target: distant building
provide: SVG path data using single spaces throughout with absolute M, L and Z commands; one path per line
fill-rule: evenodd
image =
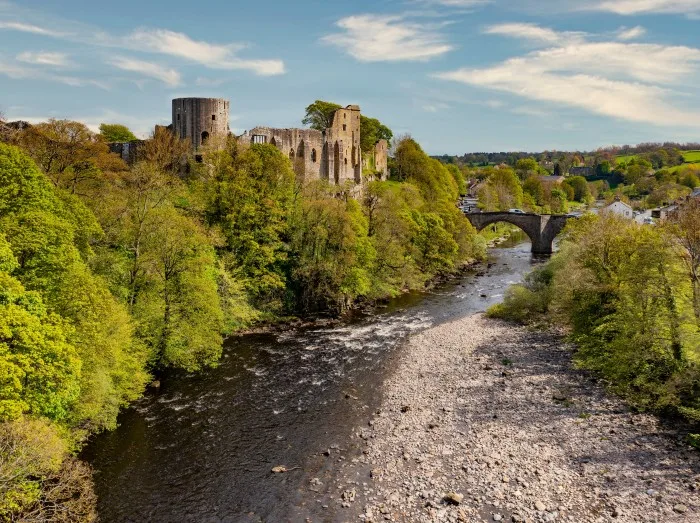
M 134 140 L 136 141 L 124 142 L 112 142 L 108 144 L 110 152 L 118 155 L 125 162 L 129 165 L 132 165 L 139 160 L 139 151 L 145 142 L 142 140 Z
M 360 147 L 360 138 L 361 118 L 360 107 L 356 105 L 349 105 L 334 112 L 330 127 L 322 131 L 312 129 L 255 127 L 238 138 L 244 142 L 255 144 L 267 143 L 275 146 L 291 160 L 298 179 L 305 181 L 322 179 L 337 185 L 350 181 L 358 184 L 362 182 L 362 169 L 372 170 L 381 179 L 388 178 L 388 144 L 386 140 L 380 140 L 368 154 L 364 156 Z
M 667 206 L 651 210 L 651 214 L 652 218 L 660 220 L 665 220 L 678 209 L 679 206 L 676 204 L 672 204 Z
M 596 175 L 596 170 L 594 167 L 584 166 L 577 167 L 570 167 L 568 172 L 570 176 L 575 176 L 592 177 Z
M 618 215 L 623 217 L 632 219 L 634 216 L 634 212 L 631 206 L 619 200 L 619 198 L 612 203 L 606 206 L 601 209 L 599 213 L 610 213 Z

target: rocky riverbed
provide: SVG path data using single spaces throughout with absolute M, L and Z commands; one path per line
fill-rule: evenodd
M 525 522 L 567 521 L 584 522 L 700 522 L 700 453 L 683 443 L 683 435 L 662 425 L 654 416 L 629 412 L 622 401 L 606 393 L 592 377 L 571 367 L 571 349 L 555 334 L 537 333 L 476 314 L 437 326 L 413 336 L 402 352 L 395 371 L 383 384 L 381 406 L 353 436 L 355 452 L 336 458 L 334 478 L 312 479 L 310 489 L 327 493 L 331 505 L 324 505 L 329 520 L 377 522 L 382 521 L 502 521 Z

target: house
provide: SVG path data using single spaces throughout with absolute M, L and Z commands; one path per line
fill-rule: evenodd
M 574 176 L 593 177 L 596 175 L 596 171 L 595 167 L 585 166 L 579 166 L 575 167 L 570 167 L 568 173 L 569 175 Z
M 651 210 L 652 219 L 653 218 L 660 220 L 664 220 L 668 218 L 673 213 L 678 209 L 678 204 L 672 204 L 667 206 Z
M 623 217 L 632 219 L 634 217 L 634 213 L 632 207 L 627 204 L 623 202 L 617 197 L 613 203 L 606 206 L 601 209 L 599 213 L 610 213 L 618 215 Z

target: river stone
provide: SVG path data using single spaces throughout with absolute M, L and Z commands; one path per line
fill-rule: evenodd
M 455 505 L 458 505 L 463 501 L 464 497 L 463 495 L 455 492 L 448 492 L 443 498 L 447 503 Z
M 536 510 L 542 512 L 546 510 L 546 507 L 544 503 L 538 500 L 534 503 Z
M 673 509 L 674 511 L 680 514 L 686 513 L 688 509 L 686 505 L 682 504 L 678 504 L 673 507 Z

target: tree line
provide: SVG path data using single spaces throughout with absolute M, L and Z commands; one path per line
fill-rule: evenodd
M 367 181 L 360 192 L 353 185 L 335 186 L 321 180 L 298 184 L 288 158 L 271 145 L 239 143 L 234 137 L 211 139 L 194 160 L 189 145 L 161 127 L 144 143 L 142 160 L 130 168 L 107 149 L 107 135 L 128 136 L 122 128 L 104 125 L 101 136 L 77 121 L 53 120 L 21 129 L 2 128 L 0 148 L 0 519 L 31 521 L 94 521 L 96 513 L 89 468 L 74 455 L 89 434 L 114 428 L 119 410 L 139 397 L 156 372 L 168 367 L 197 371 L 218 364 L 225 336 L 260 322 L 309 313 L 342 314 L 359 301 L 380 300 L 426 286 L 438 275 L 455 272 L 465 263 L 485 256 L 484 243 L 454 204 L 465 183 L 461 172 L 428 157 L 414 140 L 406 136 L 396 142 L 392 162 L 396 177 L 386 181 Z

